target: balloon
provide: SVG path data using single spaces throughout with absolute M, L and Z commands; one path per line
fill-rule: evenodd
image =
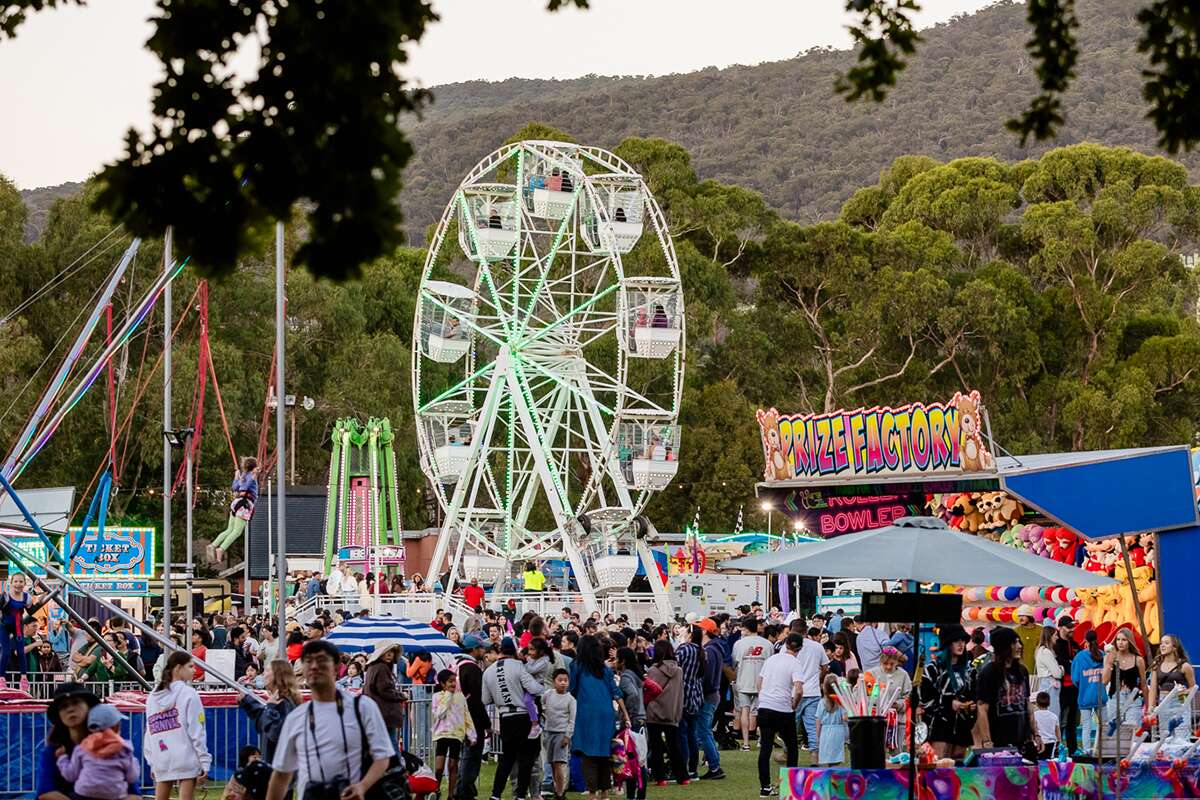
M 1011 602 L 1017 600 L 1021 595 L 1022 587 L 1016 586 L 1004 587 L 1003 600 Z
M 1020 593 L 1020 600 L 1024 603 L 1030 604 L 1038 602 L 1038 589 L 1035 587 L 1027 586 L 1022 589 Z

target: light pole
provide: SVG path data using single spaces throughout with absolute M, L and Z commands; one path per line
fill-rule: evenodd
M 186 583 L 185 618 L 185 643 L 190 641 L 193 616 L 193 509 L 194 487 L 192 438 L 195 430 L 191 427 L 172 430 L 164 430 L 164 438 L 171 449 L 183 449 L 185 456 L 185 491 L 186 513 L 185 533 L 186 539 L 185 579 Z M 166 555 L 169 573 L 171 557 L 169 551 Z
M 163 454 L 162 538 L 164 553 L 163 592 L 163 617 L 168 638 L 172 630 L 171 609 L 172 590 L 171 579 L 172 561 L 171 557 L 172 539 L 171 523 L 172 449 L 168 441 L 164 441 Z M 163 288 L 163 425 L 165 430 L 171 426 L 172 398 L 172 339 L 173 333 L 172 310 L 172 285 L 169 280 Z M 163 267 L 164 273 L 171 268 L 173 253 L 173 229 L 168 225 L 164 238 Z

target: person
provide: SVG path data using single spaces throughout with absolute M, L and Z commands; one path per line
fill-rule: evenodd
M 364 683 L 363 668 L 358 661 L 352 661 L 347 665 L 346 674 L 336 682 L 339 689 L 355 689 L 362 690 Z
M 1036 650 L 1041 639 L 1043 628 L 1035 622 L 1034 617 L 1035 613 L 1033 607 L 1027 604 L 1022 604 L 1016 609 L 1017 624 L 1014 630 L 1022 644 L 1022 664 L 1029 675 L 1036 675 Z M 993 639 L 993 650 L 996 644 Z
M 431 682 L 434 678 L 432 655 L 426 651 L 417 651 L 411 654 L 405 673 L 407 678 L 414 684 L 423 685 Z
M 431 705 L 432 725 L 432 737 L 435 748 L 435 774 L 440 795 L 443 774 L 449 769 L 448 798 L 456 795 L 459 760 L 463 743 L 473 744 L 476 734 L 465 697 L 458 691 L 457 676 L 450 669 L 442 669 L 437 676 L 437 682 L 440 690 L 434 694 Z
M 808 750 L 815 750 L 818 742 L 816 726 L 817 706 L 821 699 L 821 680 L 828 663 L 828 658 L 823 647 L 818 640 L 821 635 L 821 629 L 815 626 L 807 628 L 807 636 L 802 638 L 802 643 L 797 658 L 800 663 L 803 680 L 803 694 L 796 708 L 796 724 L 803 726 Z
M 68 682 L 57 685 L 46 712 L 48 728 L 45 742 L 39 746 L 36 762 L 35 794 L 38 800 L 77 800 L 78 796 L 74 790 L 74 783 L 63 776 L 58 767 L 58 759 L 62 756 L 72 756 L 74 752 L 90 734 L 88 717 L 90 709 L 100 704 L 99 698 L 80 683 Z M 129 800 L 138 800 L 140 793 L 136 781 L 123 785 L 126 791 L 122 796 Z
M 913 683 L 907 671 L 900 666 L 905 662 L 905 654 L 895 647 L 888 645 L 883 648 L 880 654 L 880 667 L 864 674 L 878 686 L 881 693 L 887 689 L 894 683 L 898 683 L 900 689 L 894 708 L 896 712 L 894 724 L 889 724 L 886 734 L 889 749 L 898 750 L 907 750 L 907 733 L 905 725 L 905 700 L 911 696 Z M 886 709 L 881 709 L 881 713 L 890 718 Z
M 242 459 L 240 470 L 236 470 L 231 486 L 233 499 L 229 507 L 229 515 L 226 527 L 205 550 L 210 562 L 219 562 L 224 560 L 225 550 L 242 536 L 249 521 L 252 517 L 258 496 L 258 484 L 256 476 L 257 460 L 251 456 Z
M 270 770 L 268 763 L 263 760 L 262 752 L 254 745 L 246 745 L 239 749 L 238 758 L 238 768 L 233 774 L 220 800 L 253 800 L 264 798 L 269 784 Z
M 546 577 L 535 561 L 530 561 L 526 563 L 523 575 L 523 587 L 525 592 L 542 592 L 544 588 Z
M 991 651 L 987 644 L 986 637 L 986 632 L 982 626 L 978 626 L 970 633 L 970 644 L 966 651 L 971 661 L 973 662 L 981 660 L 990 655 Z
M 1159 651 L 1151 671 L 1148 702 L 1148 708 L 1157 708 L 1159 703 L 1174 687 L 1179 687 L 1182 693 L 1178 698 L 1159 713 L 1160 735 L 1168 737 L 1178 728 L 1185 735 L 1191 731 L 1190 708 L 1183 700 L 1188 690 L 1196 685 L 1194 669 L 1190 663 L 1181 643 L 1174 635 L 1165 634 L 1160 638 Z
M 27 582 L 25 575 L 19 573 L 10 576 L 6 589 L 0 596 L 0 689 L 7 687 L 7 677 L 9 669 L 10 659 L 14 660 L 16 669 L 20 676 L 18 685 L 22 692 L 28 692 L 27 661 L 24 650 L 25 646 L 25 616 L 36 611 L 49 600 L 49 594 L 34 602 L 26 590 Z
M 970 638 L 961 625 L 949 624 L 939 628 L 939 649 L 936 657 L 925 664 L 918 687 L 918 702 L 928 729 L 927 739 L 937 757 L 961 758 L 973 741 L 972 733 L 976 718 L 977 674 L 966 652 L 966 644 Z
M 1078 691 L 1077 704 L 1080 710 L 1083 739 L 1080 749 L 1071 755 L 1087 755 L 1095 752 L 1098 723 L 1097 715 L 1105 703 L 1103 675 L 1103 655 L 1098 644 L 1098 638 L 1094 630 L 1088 630 L 1085 636 L 1086 647 L 1076 655 L 1072 665 L 1072 680 Z
M 517 656 L 516 643 L 507 636 L 500 645 L 500 658 L 484 672 L 482 684 L 482 700 L 485 705 L 494 705 L 499 718 L 502 750 L 493 781 L 492 797 L 499 798 L 512 772 L 516 767 L 517 781 L 514 797 L 526 798 L 534 761 L 540 750 L 540 737 L 533 735 L 533 720 L 526 705 L 525 694 L 538 698 L 544 691 L 544 685 L 534 679 Z
M 285 653 L 288 661 L 294 663 L 299 660 L 301 651 L 303 646 L 307 640 L 303 633 L 298 629 L 294 629 L 287 634 Z
M 193 674 L 191 654 L 175 651 L 168 657 L 162 678 L 147 698 L 145 710 L 146 729 L 143 741 L 143 754 L 154 778 L 156 800 L 168 800 L 174 787 L 178 786 L 180 800 L 191 800 L 197 788 L 203 785 L 212 759 L 207 747 L 203 705 L 195 689 L 190 686 Z
M 883 647 L 889 644 L 889 635 L 884 632 L 876 625 L 865 623 L 861 617 L 855 617 L 855 623 L 858 629 L 855 644 L 854 654 L 857 661 L 857 667 L 862 673 L 879 667 L 879 655 Z M 848 664 L 848 669 L 854 668 Z
M 34 672 L 40 674 L 56 673 L 64 671 L 58 654 L 53 651 L 50 641 L 38 635 L 35 639 L 29 654 L 30 669 Z
M 1052 758 L 1060 738 L 1059 716 L 1051 708 L 1051 698 L 1048 692 L 1039 691 L 1035 699 L 1037 709 L 1034 713 L 1034 723 L 1039 745 L 1039 759 L 1048 760 Z
M 845 749 L 848 738 L 848 724 L 845 710 L 841 707 L 837 698 L 835 687 L 838 677 L 830 674 L 825 676 L 823 687 L 824 698 L 819 705 L 817 720 L 818 751 L 817 764 L 821 767 L 833 767 L 841 764 L 845 756 Z
M 915 667 L 915 640 L 911 632 L 909 625 L 901 623 L 894 626 L 895 629 L 887 644 L 904 655 L 903 668 L 910 675 Z
M 797 726 L 796 721 L 797 709 L 805 693 L 808 666 L 799 656 L 809 644 L 799 633 L 791 633 L 785 638 L 783 651 L 768 658 L 759 675 L 758 696 L 758 723 L 760 732 L 758 762 L 758 774 L 760 785 L 760 797 L 773 797 L 771 776 L 772 754 L 777 734 L 782 741 L 786 752 L 786 765 L 791 768 L 798 766 Z M 813 641 L 812 647 L 821 648 Z
M 576 702 L 576 722 L 574 726 L 571 751 L 580 756 L 586 789 L 592 799 L 606 798 L 612 785 L 611 755 L 613 734 L 616 727 L 616 717 L 613 706 L 616 701 L 624 723 L 629 725 L 629 717 L 616 677 L 606 663 L 608 649 L 596 636 L 586 635 L 580 638 L 576 656 L 569 671 L 568 689 Z M 678 700 L 682 708 L 682 693 Z
M 1078 749 L 1078 729 L 1080 721 L 1080 712 L 1078 704 L 1078 690 L 1071 675 L 1074 658 L 1079 649 L 1073 638 L 1074 621 L 1070 616 L 1064 615 L 1059 618 L 1057 626 L 1058 636 L 1054 646 L 1056 659 L 1064 671 L 1059 695 L 1060 717 L 1060 727 L 1068 753 L 1075 753 Z
M 681 786 L 690 783 L 679 748 L 677 730 L 683 711 L 683 691 L 682 671 L 675 658 L 674 649 L 668 640 L 659 640 L 654 643 L 653 654 L 653 665 L 647 673 L 647 679 L 657 685 L 659 693 L 647 702 L 646 713 L 648 737 L 649 767 L 658 786 L 667 786 L 667 764 Z
M 1036 681 L 1034 688 L 1037 693 L 1046 693 L 1050 703 L 1049 708 L 1056 716 L 1060 713 L 1059 699 L 1064 671 L 1063 667 L 1059 664 L 1055 650 L 1055 646 L 1058 635 L 1056 627 L 1042 627 L 1041 636 L 1035 654 Z
M 1102 680 L 1107 688 L 1109 699 L 1106 705 L 1106 718 L 1108 723 L 1105 734 L 1109 737 L 1115 736 L 1119 723 L 1129 723 L 1137 726 L 1142 718 L 1142 701 L 1147 696 L 1146 665 L 1134 643 L 1132 633 L 1127 628 L 1119 628 L 1112 639 L 1112 649 L 1105 654 Z
M 479 614 L 479 609 L 483 606 L 486 594 L 484 588 L 480 585 L 477 577 L 472 577 L 467 585 L 463 589 L 463 597 L 467 607 L 474 610 Z
M 697 622 L 697 626 L 702 632 L 702 646 L 704 657 L 701 684 L 703 700 L 695 728 L 698 748 L 703 752 L 709 770 L 699 779 L 704 780 L 714 780 L 723 779 L 726 775 L 721 766 L 720 752 L 717 746 L 713 730 L 713 724 L 716 711 L 721 699 L 721 685 L 724 662 L 723 650 L 716 640 L 718 629 L 714 620 L 705 617 Z
M 569 782 L 569 760 L 572 749 L 572 739 L 576 723 L 578 702 L 570 692 L 570 675 L 567 669 L 557 668 L 553 674 L 553 691 L 543 695 L 543 707 L 545 716 L 542 761 L 551 767 L 554 800 L 564 800 Z
M 72 634 L 71 630 L 72 626 L 68 620 L 60 617 L 51 617 L 47 637 L 53 651 L 59 658 L 61 664 L 67 664 L 70 652 L 70 642 Z
M 124 800 L 129 784 L 140 781 L 140 762 L 134 757 L 133 746 L 120 735 L 120 721 L 129 719 L 111 705 L 102 703 L 91 708 L 87 716 L 88 736 L 68 755 L 65 748 L 58 748 L 57 767 L 63 778 L 73 784 L 74 793 L 90 800 Z
M 475 743 L 467 743 L 460 756 L 457 800 L 475 800 L 477 795 L 476 784 L 482 761 L 486 737 L 491 728 L 491 720 L 482 699 L 482 688 L 483 670 L 481 664 L 485 652 L 483 639 L 475 635 L 466 635 L 462 646 L 464 651 L 456 663 L 459 687 L 464 694 L 477 736 Z
M 704 654 L 700 646 L 702 631 L 691 624 L 680 626 L 678 633 L 678 643 L 676 647 L 676 659 L 682 671 L 684 694 L 683 712 L 678 730 L 682 758 L 690 780 L 698 780 L 699 749 L 697 732 L 700 710 L 704 698 L 701 678 Z
M 1026 747 L 1033 739 L 1035 730 L 1029 700 L 1029 674 L 1022 661 L 1019 634 L 1012 629 L 1001 627 L 993 631 L 991 638 L 994 659 L 979 670 L 977 688 L 978 693 L 977 740 L 981 747 Z
M 273 771 L 268 788 L 267 800 L 283 800 L 293 778 L 299 773 L 297 797 L 303 797 L 310 787 L 316 787 L 318 796 L 337 794 L 344 800 L 362 800 L 384 774 L 395 751 L 379 708 L 371 698 L 364 695 L 354 696 L 336 689 L 336 671 L 341 655 L 335 644 L 322 639 L 306 642 L 300 655 L 304 678 L 311 692 L 311 699 L 295 709 L 284 722 L 277 751 L 272 762 Z
M 368 659 L 362 695 L 373 701 L 380 713 L 389 737 L 394 744 L 394 752 L 400 754 L 399 732 L 405 722 L 405 705 L 408 697 L 398 688 L 396 681 L 396 663 L 400 660 L 403 648 L 401 643 L 394 639 L 384 639 L 376 643 L 375 647 Z
M 253 723 L 259 734 L 260 745 L 268 763 L 272 762 L 275 754 L 286 718 L 303 700 L 297 684 L 296 674 L 290 663 L 282 659 L 275 659 L 268 663 L 264 672 L 264 687 L 268 693 L 266 702 L 245 696 L 239 698 L 239 704 Z
M 844 620 L 844 609 L 839 607 L 835 611 L 833 615 L 827 622 L 827 629 L 830 634 L 835 634 L 841 631 Z
M 773 648 L 770 642 L 758 635 L 759 620 L 752 616 L 746 616 L 740 622 L 742 634 L 733 646 L 732 654 L 734 666 L 736 671 L 734 705 L 737 712 L 742 741 L 742 751 L 746 752 L 750 750 L 750 735 L 756 728 L 755 714 L 757 702 L 757 690 L 758 676 L 768 657 L 773 654 Z

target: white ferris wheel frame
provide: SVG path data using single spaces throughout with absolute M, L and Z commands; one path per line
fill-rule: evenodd
M 480 161 L 456 189 L 437 226 L 423 267 L 413 331 L 411 368 L 414 409 L 421 465 L 445 514 L 430 569 L 440 569 L 453 547 L 450 590 L 468 551 L 503 559 L 505 565 L 541 556 L 558 545 L 570 562 L 587 606 L 595 609 L 595 593 L 582 544 L 585 536 L 579 516 L 587 514 L 603 524 L 609 546 L 619 539 L 632 543 L 649 575 L 657 574 L 648 547 L 633 532 L 653 490 L 628 488 L 620 473 L 615 438 L 620 425 L 631 420 L 676 426 L 682 394 L 686 345 L 686 320 L 677 260 L 665 217 L 642 178 L 623 160 L 603 149 L 559 142 L 527 141 L 503 146 Z M 639 288 L 659 286 L 677 292 L 678 345 L 662 362 L 671 373 L 669 390 L 644 394 L 630 387 L 624 290 L 628 287 L 622 255 L 616 246 L 598 254 L 585 242 L 581 212 L 584 203 L 606 223 L 607 213 L 597 188 L 614 179 L 641 193 L 644 220 L 654 231 L 662 257 L 658 276 L 633 278 Z M 510 192 L 516 205 L 517 243 L 513 257 L 468 257 L 475 271 L 473 309 L 467 314 L 427 289 L 444 246 L 453 221 L 470 217 L 467 192 Z M 463 358 L 463 380 L 428 400 L 422 398 L 422 371 L 426 361 L 423 319 L 427 305 L 454 319 L 470 334 L 470 350 Z M 454 404 L 475 421 L 466 466 L 449 491 L 436 473 L 434 449 L 425 421 Z M 574 184 L 570 208 L 561 221 L 533 216 L 523 204 L 523 163 L 531 157 L 570 173 Z M 525 528 L 540 491 L 552 511 L 557 528 L 549 533 Z M 585 355 L 590 345 L 614 337 L 615 374 L 611 374 Z M 571 458 L 585 457 L 589 476 L 585 485 L 569 489 Z M 515 184 L 493 184 L 483 178 L 515 160 Z M 498 285 L 493 266 L 513 263 L 510 281 Z M 668 612 L 671 606 L 659 581 L 650 581 L 657 602 Z M 596 277 L 590 298 L 579 303 L 579 283 Z M 616 302 L 612 312 L 594 308 L 614 292 Z M 498 447 L 494 441 L 502 416 L 507 441 Z M 474 226 L 467 225 L 475 253 L 482 253 Z M 584 162 L 608 172 L 584 174 Z M 497 454 L 503 458 L 502 476 L 495 473 Z M 554 271 L 568 259 L 570 268 L 562 275 Z M 554 300 L 564 295 L 569 298 L 566 309 Z M 478 352 L 494 348 L 495 358 Z M 668 397 L 660 403 L 645 395 Z

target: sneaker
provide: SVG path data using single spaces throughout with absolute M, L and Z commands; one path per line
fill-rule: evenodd
M 207 559 L 210 563 L 214 563 L 218 560 L 216 555 L 215 546 L 211 543 L 206 546 L 205 554 Z
M 21 692 L 28 694 L 30 690 L 30 683 L 28 679 L 23 674 L 20 679 L 18 685 Z
M 698 772 L 693 771 L 688 774 L 688 779 L 694 781 L 699 779 Z
M 679 786 L 680 785 L 686 786 L 690 784 L 690 779 L 684 779 L 679 782 Z
M 4 676 L 0 675 L 0 690 L 3 690 L 7 688 L 7 682 Z
M 776 793 L 771 787 L 766 787 L 760 789 L 759 797 L 763 798 L 767 798 L 774 797 Z
M 749 752 L 751 749 L 749 745 L 747 744 L 742 744 L 741 747 L 741 751 L 744 752 Z
M 664 787 L 668 785 L 668 781 L 664 780 L 660 780 L 656 782 L 656 785 L 660 787 Z
M 718 767 L 717 769 L 713 770 L 711 769 L 699 778 L 701 781 L 725 779 L 726 775 L 722 769 Z

